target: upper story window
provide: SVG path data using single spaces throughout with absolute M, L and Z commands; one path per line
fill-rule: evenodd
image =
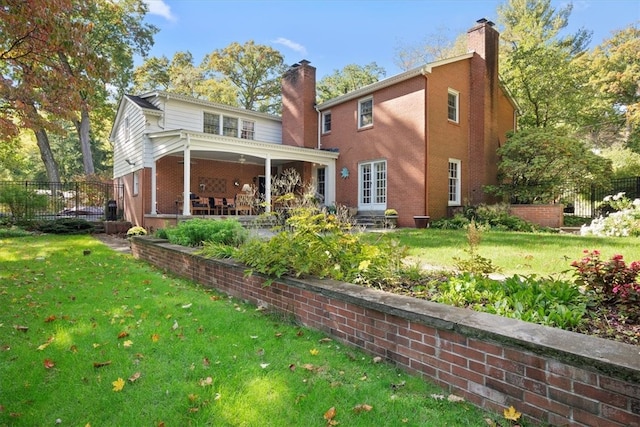
M 456 90 L 449 89 L 448 94 L 448 119 L 453 122 L 458 123 L 459 121 L 459 94 Z
M 229 117 L 225 117 L 227 116 L 223 117 L 223 135 L 225 136 L 238 137 L 238 120 L 237 118 Z
M 129 117 L 127 116 L 125 116 L 123 125 L 124 131 L 124 138 L 126 142 L 129 142 L 130 136 L 130 130 Z
M 245 139 L 254 140 L 255 138 L 255 122 L 251 121 L 242 120 L 242 128 L 240 138 Z
M 324 112 L 322 115 L 322 133 L 329 133 L 331 130 L 331 113 L 330 111 L 328 112 Z
M 361 128 L 373 125 L 373 98 L 369 97 L 358 102 L 358 128 Z
M 203 133 L 220 134 L 220 115 L 204 112 L 203 129 Z

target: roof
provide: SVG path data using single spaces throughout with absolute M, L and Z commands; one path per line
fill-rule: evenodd
M 143 109 L 148 110 L 163 111 L 145 99 L 138 96 L 126 94 L 125 96 L 134 103 L 138 106 Z

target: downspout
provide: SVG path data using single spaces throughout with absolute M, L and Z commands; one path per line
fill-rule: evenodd
M 319 109 L 317 108 L 317 104 L 314 104 L 314 108 L 315 110 L 318 114 L 318 120 L 317 139 L 317 149 L 321 149 L 321 131 L 322 127 L 321 118 L 321 113 Z
M 424 215 L 429 215 L 429 181 L 428 177 L 429 171 L 429 145 L 430 141 L 429 128 L 430 130 L 429 121 L 429 111 L 428 107 L 429 103 L 428 84 L 428 78 L 427 74 L 431 73 L 431 67 L 424 67 L 422 70 L 422 74 L 425 79 L 424 109 L 425 107 L 424 116 L 425 149 L 424 166 L 424 183 L 425 187 L 424 200 Z

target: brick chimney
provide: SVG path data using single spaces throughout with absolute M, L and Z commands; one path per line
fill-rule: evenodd
M 470 192 L 468 196 L 472 204 L 485 202 L 482 188 L 485 183 L 495 181 L 498 141 L 498 98 L 499 94 L 498 71 L 499 33 L 494 28 L 494 23 L 485 19 L 480 19 L 475 26 L 468 31 L 468 51 L 475 53 L 471 60 L 470 77 L 469 159 L 474 159 L 469 166 Z
M 309 65 L 310 61 L 302 60 L 289 68 L 285 73 L 282 80 L 282 140 L 284 145 L 290 145 L 308 148 L 317 148 L 318 140 L 318 114 L 315 109 L 316 101 L 316 68 Z

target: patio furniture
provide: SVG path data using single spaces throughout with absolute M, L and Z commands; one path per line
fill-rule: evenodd
M 239 212 L 245 212 L 246 215 L 252 215 L 253 209 L 253 195 L 245 193 L 240 193 L 236 195 L 235 202 L 235 207 L 236 215 L 239 215 Z
M 209 205 L 209 201 L 208 198 L 199 197 L 191 200 L 192 206 L 191 205 L 192 214 L 196 215 L 200 213 L 204 215 L 205 213 L 208 215 L 211 213 Z

